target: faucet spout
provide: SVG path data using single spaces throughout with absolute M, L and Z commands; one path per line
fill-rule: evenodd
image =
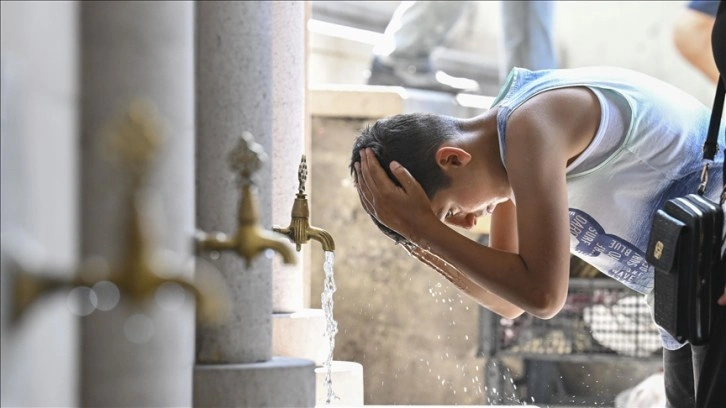
M 330 233 L 322 229 L 314 227 L 310 227 L 308 231 L 310 238 L 317 241 L 321 243 L 323 250 L 327 252 L 331 252 L 335 250 L 335 246 L 334 241 Z

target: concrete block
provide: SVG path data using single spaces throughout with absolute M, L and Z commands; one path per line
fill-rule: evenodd
M 272 315 L 272 353 L 276 356 L 295 357 L 313 360 L 317 366 L 322 365 L 330 350 L 328 339 L 324 336 L 325 324 L 325 317 L 322 309 L 304 309 L 298 312 L 288 313 L 276 313 Z
M 313 407 L 315 400 L 314 390 L 315 375 L 314 371 L 315 367 L 313 361 L 293 358 L 273 357 L 271 360 L 259 363 L 241 364 L 195 365 L 194 372 L 193 407 Z

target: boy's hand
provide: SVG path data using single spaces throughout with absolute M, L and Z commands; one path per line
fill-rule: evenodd
M 357 187 L 362 204 L 367 212 L 372 215 L 383 224 L 410 240 L 416 242 L 411 236 L 415 234 L 412 228 L 426 222 L 426 217 L 430 217 L 432 221 L 438 221 L 431 208 L 430 203 L 422 187 L 405 168 L 396 162 L 391 162 L 391 170 L 402 187 L 398 187 L 389 178 L 381 166 L 371 149 L 366 148 L 360 151 L 361 162 L 354 165 L 357 172 L 358 183 Z
M 726 286 L 724 289 L 724 292 L 720 297 L 717 302 L 719 305 L 726 306 Z

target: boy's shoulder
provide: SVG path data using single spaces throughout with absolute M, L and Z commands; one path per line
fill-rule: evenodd
M 584 150 L 590 143 L 594 137 L 599 127 L 601 114 L 600 105 L 596 95 L 589 88 L 582 86 L 549 90 L 536 95 L 524 102 L 510 115 L 507 121 L 507 150 L 514 149 L 520 145 L 520 151 L 514 153 L 518 155 L 537 154 L 545 153 L 548 146 L 561 143 L 570 158 Z M 534 146 L 541 146 L 542 151 Z

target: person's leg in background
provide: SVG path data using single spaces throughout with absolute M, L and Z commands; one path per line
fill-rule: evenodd
M 698 383 L 696 397 L 696 402 L 695 407 L 699 408 L 720 407 L 726 406 L 726 389 L 724 388 L 726 383 L 726 306 L 718 306 L 715 311 L 714 327 L 711 333 L 710 346 L 705 356 Z
M 721 407 L 726 406 L 726 355 L 726 305 L 720 304 L 716 307 L 710 341 L 710 346 L 701 373 L 701 382 L 699 380 L 696 404 L 696 408 Z M 721 86 L 726 86 L 726 1 L 722 0 L 717 10 L 711 36 L 713 58 L 721 76 Z M 726 265 L 726 248 L 722 254 L 722 262 Z M 721 276 L 722 283 L 726 278 Z M 724 138 L 723 134 L 718 137 Z
M 673 28 L 673 41 L 676 48 L 685 59 L 715 84 L 718 79 L 719 73 L 714 60 L 711 43 L 711 36 L 719 1 L 703 0 L 695 0 L 689 2 L 687 6 L 678 16 Z
M 404 86 L 452 92 L 461 91 L 436 81 L 436 71 L 431 62 L 431 54 L 439 46 L 445 43 L 447 37 L 467 8 L 474 5 L 467 2 L 453 1 L 404 1 L 398 6 L 385 30 L 383 42 L 374 48 L 374 55 L 368 85 L 385 85 Z
M 725 85 L 726 83 L 726 2 L 720 0 L 713 26 L 711 36 L 711 40 L 713 59 L 721 75 Z
M 501 1 L 502 29 L 502 39 L 501 43 L 502 55 L 500 70 L 500 82 L 504 81 L 510 70 L 514 67 L 520 67 L 532 70 L 551 69 L 558 68 L 558 61 L 556 53 L 553 31 L 554 9 L 555 3 L 551 1 Z
M 668 408 L 694 407 L 696 400 L 695 384 L 698 384 L 699 376 L 707 350 L 707 346 L 693 346 L 688 344 L 676 350 L 663 349 L 664 375 L 664 381 Z

